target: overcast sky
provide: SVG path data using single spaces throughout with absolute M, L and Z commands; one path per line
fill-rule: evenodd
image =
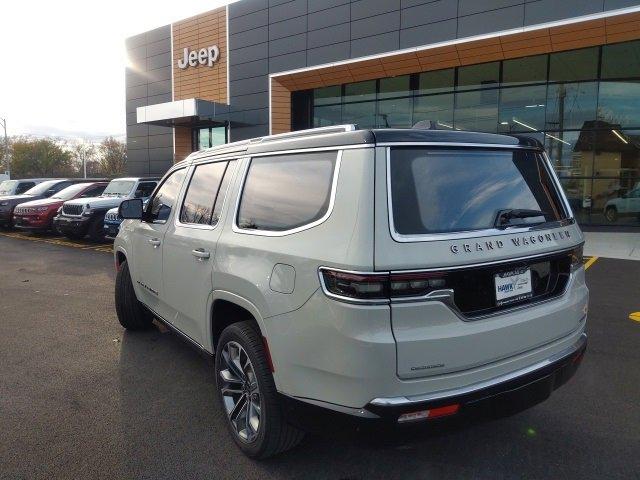
M 0 39 L 3 55 L 0 64 L 0 118 L 7 118 L 8 135 L 24 134 L 97 137 L 108 135 L 125 135 L 125 99 L 124 76 L 126 61 L 124 38 L 233 2 L 226 0 L 181 0 L 177 2 L 168 2 L 144 0 L 111 0 L 107 2 L 68 0 L 4 0 L 0 9 Z

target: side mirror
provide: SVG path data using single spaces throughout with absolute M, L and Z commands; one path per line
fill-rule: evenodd
M 141 199 L 134 199 L 126 199 L 120 204 L 118 212 L 119 216 L 124 219 L 142 219 L 143 213 L 143 203 Z

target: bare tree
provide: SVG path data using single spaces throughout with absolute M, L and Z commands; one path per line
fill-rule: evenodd
M 100 158 L 99 162 L 103 174 L 109 176 L 117 176 L 121 175 L 125 172 L 127 155 L 126 154 L 126 144 L 117 140 L 111 136 L 104 139 L 99 148 L 100 152 Z
M 96 154 L 96 149 L 94 145 L 89 143 L 80 143 L 73 146 L 73 155 L 76 161 L 80 163 L 80 171 L 84 178 L 87 178 L 87 172 L 93 162 L 94 162 Z

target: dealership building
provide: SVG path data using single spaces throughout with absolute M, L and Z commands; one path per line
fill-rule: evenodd
M 126 72 L 128 170 L 131 175 L 159 175 L 191 152 L 232 141 L 314 127 L 354 123 L 363 128 L 406 128 L 427 119 L 435 128 L 532 135 L 545 145 L 581 225 L 640 226 L 640 1 L 612 0 L 242 0 L 226 6 L 137 35 L 126 40 L 129 62 Z

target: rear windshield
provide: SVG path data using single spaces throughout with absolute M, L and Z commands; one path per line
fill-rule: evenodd
M 565 216 L 553 182 L 545 166 L 543 156 L 537 152 L 522 150 L 515 151 L 470 149 L 466 150 L 415 148 L 395 148 L 391 149 L 390 174 L 393 221 L 396 232 L 403 235 L 415 235 L 479 230 L 530 225 L 562 220 Z

